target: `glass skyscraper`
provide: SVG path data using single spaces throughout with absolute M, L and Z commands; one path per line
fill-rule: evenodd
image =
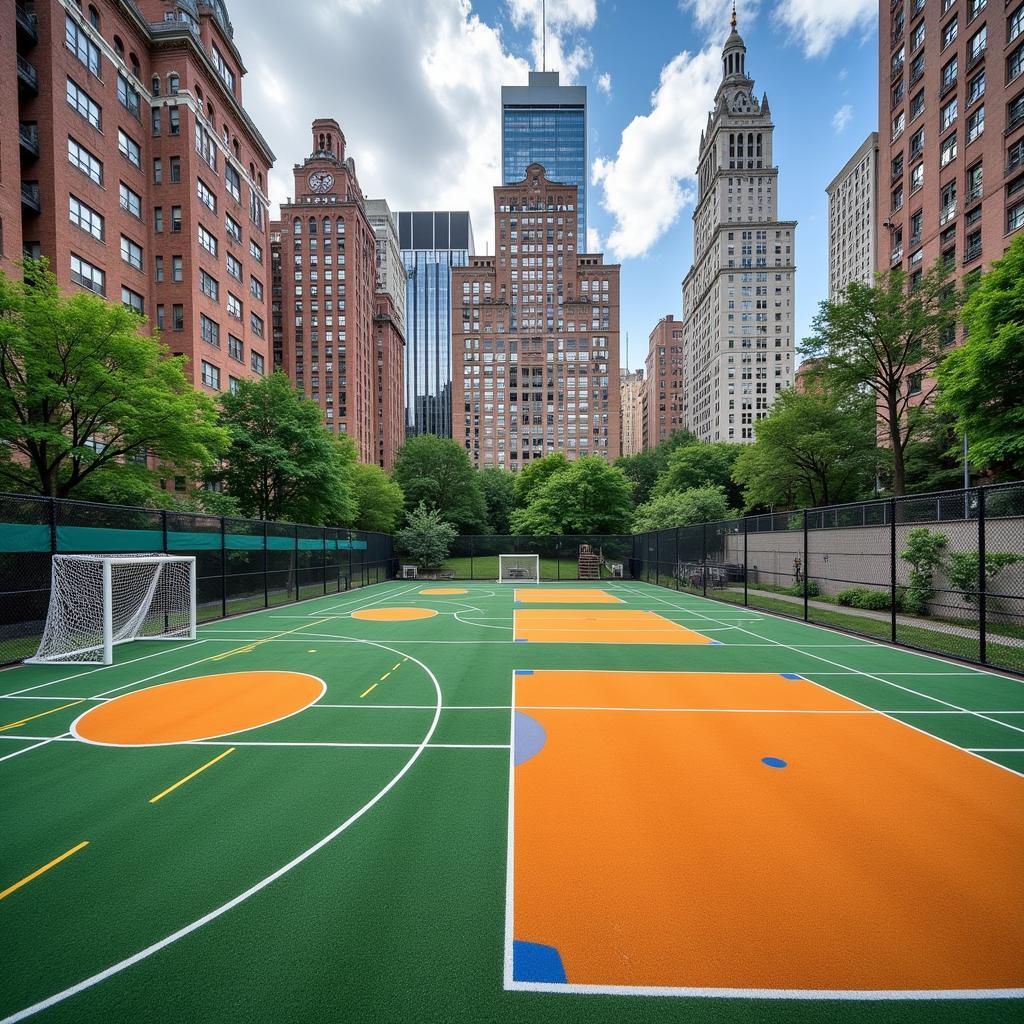
M 444 437 L 452 437 L 451 382 L 452 366 L 451 267 L 468 265 L 469 256 L 475 254 L 470 214 L 464 211 L 409 211 L 397 213 L 401 258 L 407 273 L 406 304 L 405 395 L 406 435 L 435 434 Z
M 502 184 L 512 184 L 524 180 L 526 167 L 535 162 L 543 164 L 548 181 L 576 184 L 579 192 L 578 236 L 582 252 L 586 244 L 587 160 L 586 86 L 559 86 L 559 73 L 530 71 L 527 86 L 503 86 L 501 91 L 502 113 Z

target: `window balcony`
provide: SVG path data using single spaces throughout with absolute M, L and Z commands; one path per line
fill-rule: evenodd
M 967 64 L 967 70 L 969 71 L 975 67 L 984 60 L 987 48 L 988 47 L 983 47 L 973 55 L 969 57 Z
M 980 243 L 971 246 L 967 249 L 963 257 L 963 264 L 966 265 L 972 262 L 980 257 L 982 252 L 982 246 Z
M 21 206 L 37 215 L 41 212 L 41 205 L 40 190 L 38 182 L 21 182 Z
M 956 88 L 958 80 L 956 77 L 945 82 L 940 86 L 939 95 L 940 99 L 944 98 L 948 93 Z
M 893 249 L 891 253 L 891 262 L 896 263 L 901 261 L 904 254 L 904 250 L 902 245 L 899 245 Z
M 911 88 L 923 77 L 924 73 L 923 67 L 913 70 L 910 78 L 909 85 Z
M 983 185 L 979 183 L 968 190 L 965 196 L 965 204 L 969 204 L 977 200 L 982 198 L 983 192 Z
M 23 123 L 19 123 L 19 142 L 22 150 L 33 157 L 39 157 L 39 142 L 38 125 L 34 123 Z
M 17 72 L 20 86 L 23 86 L 34 95 L 38 95 L 38 74 L 34 65 L 21 55 L 17 55 Z
M 919 231 L 910 236 L 909 245 L 912 247 L 919 245 L 921 241 L 921 232 Z
M 21 40 L 31 45 L 38 43 L 37 17 L 33 5 L 22 0 L 17 0 L 15 8 L 16 30 Z
M 1008 135 L 1023 123 L 1024 123 L 1024 108 L 1010 116 L 1004 134 Z
M 957 212 L 957 204 L 956 200 L 954 200 L 941 209 L 939 221 L 940 226 L 944 225 L 954 218 Z
M 893 66 L 891 72 L 891 82 L 894 82 L 902 73 L 905 66 L 905 62 L 900 62 Z

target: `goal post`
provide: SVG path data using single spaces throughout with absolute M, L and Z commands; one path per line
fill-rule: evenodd
M 498 583 L 539 583 L 539 554 L 499 554 L 499 576 Z
M 114 646 L 135 640 L 196 639 L 196 559 L 192 556 L 139 554 L 119 555 L 58 555 L 52 556 L 51 591 L 46 622 L 38 651 L 26 663 L 49 664 L 112 664 Z

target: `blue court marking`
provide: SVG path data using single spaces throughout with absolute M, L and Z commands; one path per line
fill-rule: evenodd
M 769 767 L 776 768 L 784 768 L 788 766 L 788 764 L 785 760 L 775 757 L 768 756 L 761 759 L 763 764 Z
M 516 981 L 567 984 L 567 978 L 558 950 L 553 946 L 537 943 L 513 940 L 513 979 Z
M 514 642 L 520 643 L 524 643 L 529 642 L 528 639 L 524 638 L 516 638 Z
M 538 754 L 546 744 L 547 737 L 546 730 L 537 720 L 524 712 L 516 711 L 514 719 L 514 765 L 519 766 Z
M 723 642 L 715 640 L 712 640 L 709 645 L 723 645 Z
M 788 680 L 799 680 L 803 679 L 802 675 L 790 673 L 780 673 L 781 677 Z
M 534 674 L 534 670 L 517 669 L 519 670 L 515 670 L 515 676 L 530 676 Z

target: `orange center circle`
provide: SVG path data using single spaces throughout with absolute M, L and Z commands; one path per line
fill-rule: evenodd
M 351 617 L 358 619 L 370 621 L 403 621 L 430 618 L 438 614 L 435 610 L 414 608 L 376 608 L 352 612 Z
M 467 589 L 461 588 L 432 588 L 419 591 L 419 595 L 430 595 L 434 596 L 449 595 L 463 595 L 468 593 Z
M 158 685 L 128 693 L 92 708 L 77 719 L 70 729 L 74 736 L 93 743 L 120 746 L 171 744 L 218 737 L 271 723 L 303 710 L 320 699 L 327 688 L 321 679 L 304 673 L 280 671 L 253 671 L 200 676 Z

